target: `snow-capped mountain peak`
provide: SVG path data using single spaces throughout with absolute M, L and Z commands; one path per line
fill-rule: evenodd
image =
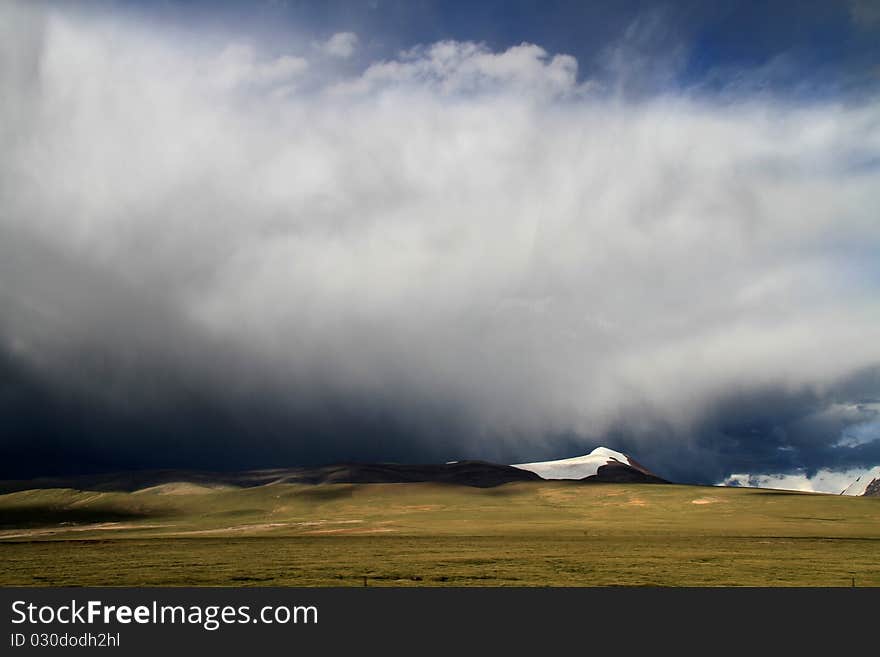
M 533 472 L 545 479 L 572 479 L 579 480 L 590 478 L 636 481 L 637 480 L 650 480 L 663 481 L 625 454 L 605 447 L 597 447 L 588 454 L 571 458 L 539 462 L 513 464 L 514 467 Z M 612 471 L 615 477 L 609 476 Z
M 600 446 L 591 451 L 588 457 L 607 457 L 625 464 L 632 464 L 629 457 L 622 453 L 603 446 Z

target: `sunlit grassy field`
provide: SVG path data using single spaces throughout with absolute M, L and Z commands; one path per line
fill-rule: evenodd
M 484 586 L 644 586 L 803 586 L 880 586 L 880 499 L 791 493 L 755 489 L 623 484 L 586 485 L 576 482 L 513 483 L 489 489 L 430 484 L 276 485 L 240 489 L 171 484 L 132 493 L 103 493 L 62 489 L 27 491 L 0 496 L 0 585 L 97 585 Z

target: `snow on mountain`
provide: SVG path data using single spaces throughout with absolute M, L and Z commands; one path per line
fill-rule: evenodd
M 841 492 L 841 495 L 855 496 L 872 495 L 880 495 L 880 466 L 877 466 L 867 471 L 860 476 L 851 484 Z
M 640 473 L 649 478 L 657 478 L 652 473 L 623 453 L 604 447 L 598 447 L 586 455 L 566 459 L 529 463 L 513 464 L 514 467 L 533 472 L 545 479 L 572 479 L 579 480 L 589 477 L 596 477 L 600 475 L 599 469 L 606 465 L 615 470 L 622 468 Z

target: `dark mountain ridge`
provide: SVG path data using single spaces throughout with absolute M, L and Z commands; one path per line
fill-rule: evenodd
M 149 470 L 63 477 L 48 477 L 24 480 L 0 480 L 0 494 L 30 489 L 65 488 L 84 490 L 129 492 L 163 484 L 182 482 L 204 485 L 222 485 L 250 487 L 284 483 L 315 484 L 342 483 L 410 483 L 427 482 L 453 484 L 487 488 L 518 481 L 541 481 L 539 475 L 510 466 L 472 460 L 440 464 L 404 464 L 386 463 L 364 464 L 337 464 L 314 467 L 299 467 L 229 472 L 186 471 L 180 470 Z

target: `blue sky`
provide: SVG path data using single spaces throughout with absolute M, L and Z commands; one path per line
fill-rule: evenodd
M 540 45 L 550 52 L 571 54 L 579 60 L 581 77 L 607 77 L 607 49 L 625 47 L 631 56 L 642 57 L 641 70 L 632 72 L 628 93 L 655 93 L 672 90 L 689 90 L 700 93 L 768 93 L 798 97 L 862 97 L 880 87 L 880 9 L 874 0 L 776 2 L 648 2 L 640 1 L 598 2 L 490 0 L 482 2 L 427 0 L 366 0 L 362 2 L 275 0 L 257 2 L 178 0 L 155 2 L 103 0 L 88 4 L 105 13 L 133 11 L 167 24 L 212 27 L 263 40 L 270 39 L 283 48 L 293 29 L 315 34 L 351 31 L 364 36 L 365 55 L 372 59 L 387 58 L 416 44 L 447 40 L 485 42 L 492 50 L 502 50 L 525 41 Z

